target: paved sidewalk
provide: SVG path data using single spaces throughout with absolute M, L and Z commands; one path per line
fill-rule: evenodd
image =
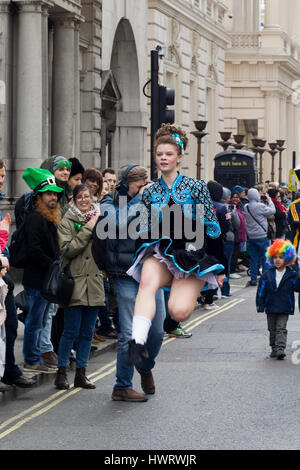
M 22 371 L 24 363 L 22 348 L 23 350 L 24 328 L 24 324 L 19 321 L 18 324 L 18 334 L 17 338 L 15 342 L 15 348 L 14 350 L 16 363 Z M 0 405 L 5 404 L 8 400 L 12 400 L 16 399 L 25 393 L 29 392 L 33 387 L 27 388 L 13 387 L 15 389 L 3 392 L 0 392 Z M 117 340 L 106 339 L 105 342 L 101 342 L 97 348 L 92 350 L 90 357 L 97 356 L 104 353 L 109 350 L 117 349 Z M 49 382 L 53 382 L 55 374 L 33 373 L 24 372 L 25 375 L 30 377 L 35 376 L 37 379 L 37 384 L 34 386 L 38 386 Z M 22 285 L 16 283 L 14 293 L 16 296 L 22 289 Z
M 23 346 L 24 330 L 24 324 L 19 321 L 18 328 L 18 336 L 15 343 L 15 353 L 16 363 L 20 368 L 22 370 L 24 362 L 22 351 Z M 25 393 L 28 393 L 33 387 L 27 388 L 14 387 L 14 389 L 0 393 L 0 405 L 5 404 L 8 400 L 12 400 L 16 399 Z M 96 356 L 103 354 L 109 350 L 116 349 L 117 347 L 117 340 L 106 339 L 106 341 L 99 343 L 99 346 L 91 351 L 91 357 Z M 55 374 L 34 373 L 24 372 L 24 375 L 32 377 L 35 376 L 37 380 L 35 387 L 49 382 L 49 383 L 54 381 Z M 72 363 L 71 366 L 73 368 L 76 366 Z

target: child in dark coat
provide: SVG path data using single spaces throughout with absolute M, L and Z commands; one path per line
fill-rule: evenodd
M 294 314 L 295 304 L 294 292 L 300 292 L 300 282 L 298 266 L 293 266 L 296 261 L 296 254 L 294 246 L 288 240 L 276 239 L 267 251 L 267 262 L 272 266 L 261 276 L 257 291 L 256 299 L 257 311 L 266 313 L 270 341 L 270 345 L 272 349 L 270 357 L 280 359 L 284 359 L 287 340 L 287 331 L 286 327 L 289 316 Z

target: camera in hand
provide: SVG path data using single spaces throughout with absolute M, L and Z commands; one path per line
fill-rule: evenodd
M 266 204 L 268 201 L 267 196 L 265 195 L 261 195 L 261 202 Z

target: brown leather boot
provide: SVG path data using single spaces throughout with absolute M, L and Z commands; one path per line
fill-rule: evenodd
M 88 389 L 95 389 L 96 387 L 96 385 L 90 382 L 85 375 L 86 369 L 82 367 L 83 368 L 76 368 L 76 372 L 74 382 L 74 388 L 79 387 L 85 388 Z
M 137 392 L 134 390 L 129 388 L 125 388 L 117 389 L 115 388 L 112 393 L 112 400 L 116 401 L 137 402 L 146 402 L 149 398 L 144 394 Z
M 56 375 L 55 382 L 54 381 L 56 388 L 61 389 L 69 389 L 69 384 L 67 378 L 66 367 L 59 367 L 59 368 Z
M 155 385 L 153 376 L 151 370 L 149 372 L 145 372 L 140 369 L 136 366 L 135 365 L 136 370 L 137 370 L 141 377 L 141 387 L 145 394 L 155 394 Z

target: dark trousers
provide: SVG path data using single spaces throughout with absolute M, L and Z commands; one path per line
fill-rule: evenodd
M 270 313 L 272 314 L 267 314 L 267 321 L 269 333 L 270 347 L 271 345 L 272 350 L 285 349 L 287 342 L 287 330 L 286 328 L 289 316 L 288 314 L 274 314 Z
M 230 267 L 230 273 L 235 273 L 237 266 L 237 262 L 239 257 L 240 251 L 240 245 L 239 243 L 235 243 L 234 246 L 232 253 Z
M 204 303 L 210 305 L 213 303 L 213 296 L 217 294 L 217 290 L 219 289 L 209 289 L 203 292 L 204 302 Z
M 51 337 L 51 341 L 53 345 L 54 352 L 58 355 L 58 351 L 60 339 L 64 329 L 64 309 L 62 308 L 58 308 L 56 315 L 53 317 L 52 322 Z
M 17 313 L 15 303 L 13 291 L 14 289 L 14 284 L 9 275 L 7 273 L 4 279 L 8 286 L 8 291 L 5 302 L 6 312 L 5 326 L 6 338 L 6 353 L 5 358 L 6 362 L 5 366 L 4 373 L 2 380 L 5 381 L 12 381 L 23 374 L 15 362 L 14 349 L 15 341 L 17 337 L 18 321 Z
M 103 280 L 104 287 L 105 293 L 105 305 L 100 307 L 99 306 L 98 317 L 100 323 L 97 328 L 97 333 L 100 335 L 104 335 L 114 331 L 110 315 L 109 316 L 110 308 L 110 303 L 109 303 L 111 292 L 111 287 L 108 279 L 104 277 Z

